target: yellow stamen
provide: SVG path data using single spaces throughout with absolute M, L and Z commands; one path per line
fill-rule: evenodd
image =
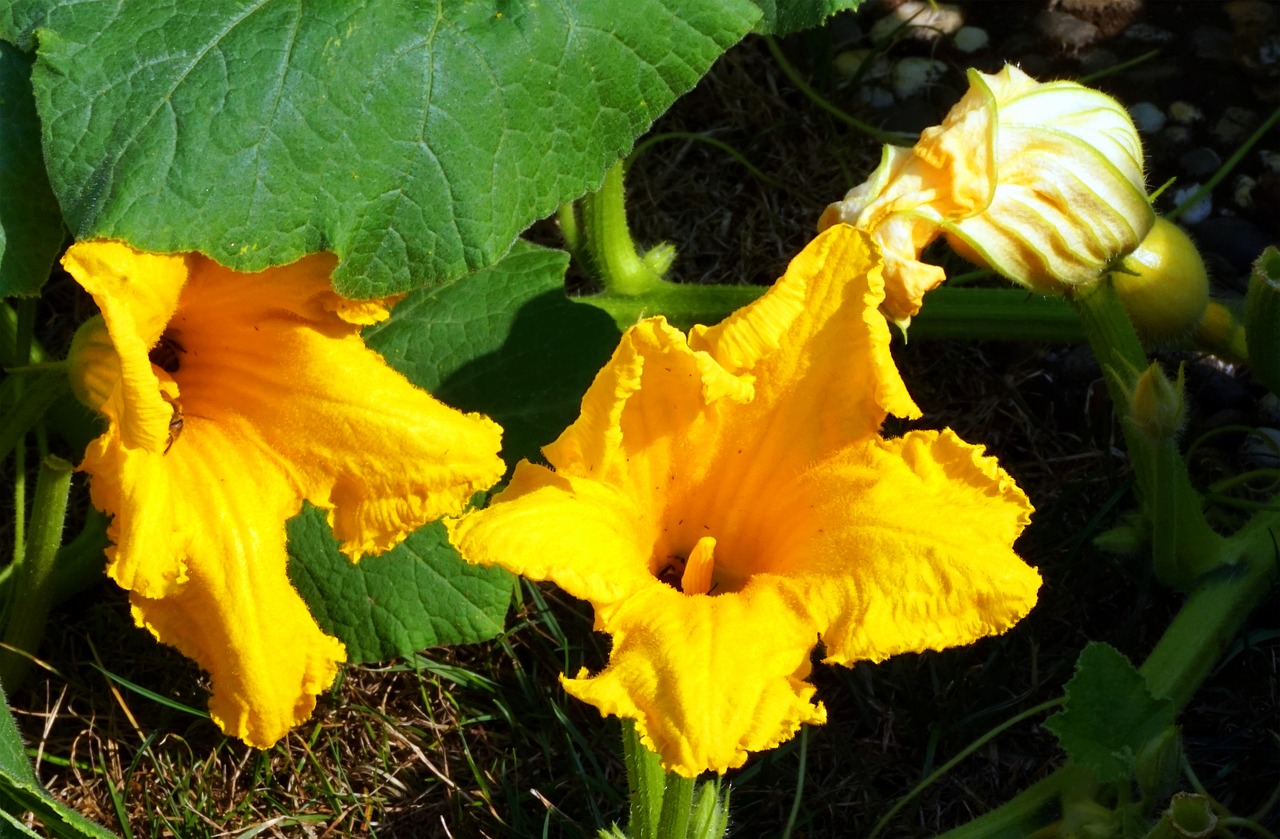
M 687 595 L 707 594 L 711 587 L 714 564 L 713 554 L 716 543 L 715 537 L 705 536 L 699 539 L 688 557 L 681 581 L 681 590 Z

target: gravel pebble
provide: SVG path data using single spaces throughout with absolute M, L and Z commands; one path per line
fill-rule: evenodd
M 1132 104 L 1128 110 L 1136 126 L 1140 132 L 1147 134 L 1156 134 L 1166 125 L 1166 116 L 1156 105 L 1150 102 L 1144 101 Z
M 1212 195 L 1207 195 L 1182 213 L 1179 220 L 1184 224 L 1193 225 L 1207 219 L 1212 210 Z M 1180 206 L 1203 186 L 1199 183 L 1191 183 L 1173 192 L 1172 202 L 1175 207 Z
M 908 56 L 896 62 L 893 67 L 891 82 L 894 94 L 900 100 L 907 99 L 942 77 L 948 69 L 948 65 L 940 60 L 917 56 Z
M 953 42 L 957 49 L 963 53 L 970 54 L 987 47 L 990 42 L 990 37 L 986 30 L 978 27 L 970 26 L 964 26 L 957 31 L 953 38 Z
M 1220 156 L 1211 148 L 1201 146 L 1190 150 L 1181 156 L 1179 163 L 1184 172 L 1189 176 L 1203 178 L 1215 173 L 1222 164 Z

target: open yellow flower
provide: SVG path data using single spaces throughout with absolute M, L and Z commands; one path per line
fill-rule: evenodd
M 387 317 L 384 303 L 343 300 L 329 288 L 334 258 L 323 253 L 253 275 L 231 271 L 198 254 L 158 255 L 139 252 L 117 241 L 73 245 L 62 264 L 95 299 L 103 314 L 78 332 L 71 356 L 74 383 L 79 396 L 106 416 L 108 429 L 90 445 L 81 468 L 90 474 L 92 503 L 111 516 L 108 574 L 130 593 L 135 621 L 206 668 L 212 679 L 211 715 L 223 731 L 266 749 L 312 713 L 316 694 L 331 684 L 346 653 L 341 643 L 320 630 L 286 576 L 285 523 L 307 500 L 324 509 L 343 550 L 352 559 L 391 548 L 424 522 L 460 511 L 473 494 L 501 477 L 500 428 L 484 417 L 456 412 L 415 387 L 363 344 L 358 327 Z
M 918 261 L 921 250 L 942 233 L 962 256 L 1042 293 L 1062 293 L 1066 288 L 1096 280 L 1105 267 L 1138 246 L 1154 223 L 1154 213 L 1145 195 L 1142 145 L 1127 110 L 1105 93 L 1069 81 L 1039 83 L 1012 65 L 991 76 L 970 70 L 970 88 L 939 125 L 926 129 L 912 149 L 885 146 L 881 164 L 868 180 L 828 207 L 819 221 L 819 230 L 842 221 L 871 232 L 885 252 L 887 296 L 883 308 L 886 315 L 902 324 L 919 311 L 923 295 L 945 279 L 941 268 Z
M 888 326 L 877 310 L 884 292 L 879 261 L 868 235 L 841 224 L 816 237 L 766 295 L 712 328 L 695 327 L 687 338 L 659 316 L 628 329 L 612 359 L 590 386 L 577 421 L 543 451 L 553 469 L 522 461 L 510 485 L 487 508 L 447 522 L 452 540 L 468 561 L 499 565 L 536 580 L 549 580 L 594 606 L 596 628 L 614 636 L 609 663 L 600 673 L 563 679 L 568 692 L 608 713 L 634 719 L 642 739 L 670 769 L 686 776 L 740 766 L 749 752 L 770 748 L 791 737 L 802 723 L 822 723 L 826 714 L 807 679 L 811 652 L 821 638 L 828 662 L 878 661 L 898 652 L 945 648 L 1005 630 L 1034 605 L 1040 577 L 1010 549 L 1032 512 L 1026 497 L 996 462 L 948 431 L 916 431 L 888 441 L 878 433 L 887 414 L 919 415 L 890 357 Z

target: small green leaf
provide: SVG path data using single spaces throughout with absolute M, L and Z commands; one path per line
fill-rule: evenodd
M 30 81 L 32 59 L 7 42 L 0 41 L 0 297 L 37 295 L 45 281 L 64 238 L 64 229 L 59 208 L 49 184 L 40 144 L 40 128 Z
M 1109 645 L 1095 642 L 1088 645 L 1080 654 L 1073 677 L 1066 685 L 1066 703 L 1064 709 L 1046 720 L 1045 726 L 1057 736 L 1062 747 L 1073 761 L 1094 771 L 1103 783 L 1123 780 L 1131 775 L 1135 756 L 1149 741 L 1160 736 L 1173 725 L 1175 711 L 1169 699 L 1156 699 L 1151 693 L 1144 678 L 1125 656 Z
M 755 32 L 763 34 L 782 35 L 819 26 L 828 18 L 837 12 L 858 8 L 864 0 L 752 0 L 764 13 L 754 28 Z
M 289 576 L 323 630 L 340 639 L 347 647 L 348 660 L 354 663 L 376 661 L 407 655 L 428 647 L 478 642 L 496 636 L 502 629 L 513 594 L 513 576 L 499 568 L 478 568 L 463 561 L 448 542 L 442 525 L 436 522 L 415 532 L 403 543 L 385 554 L 366 557 L 354 564 L 341 554 L 321 511 L 309 505 L 288 524 Z
M 486 414 L 503 426 L 503 456 L 510 466 L 521 458 L 536 458 L 540 447 L 550 442 L 577 417 L 584 392 L 617 345 L 620 333 L 610 317 L 597 309 L 568 300 L 563 291 L 567 254 L 519 241 L 509 256 L 493 267 L 450 284 L 413 293 L 394 309 L 391 319 L 364 332 L 367 343 L 410 379 L 455 408 Z
M 177 0 L 127 0 L 106 4 L 67 0 L 23 0 L 0 25 L 0 33 L 19 44 L 39 40 L 34 82 L 53 186 L 75 237 L 122 237 L 141 249 L 162 252 L 198 250 L 239 271 L 291 262 L 309 251 L 332 250 L 342 258 L 333 278 L 340 293 L 358 297 L 379 296 L 443 282 L 497 261 L 530 223 L 599 184 L 603 174 L 677 97 L 690 89 L 724 51 L 748 32 L 761 12 L 747 0 L 672 0 L 410 3 L 399 0 L 359 0 L 303 6 L 292 0 L 181 2 Z
M 42 820 L 49 835 L 63 839 L 115 839 L 114 834 L 91 822 L 53 797 L 38 781 L 25 755 L 23 741 L 7 705 L 5 694 L 0 691 L 0 738 L 0 810 L 30 811 Z M 21 836 L 29 834 L 14 831 L 12 823 L 0 822 L 0 836 L 7 835 Z

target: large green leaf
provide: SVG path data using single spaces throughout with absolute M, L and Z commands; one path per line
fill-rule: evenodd
M 504 426 L 504 455 L 509 462 L 532 455 L 576 417 L 583 392 L 617 343 L 618 333 L 611 319 L 597 309 L 569 301 L 562 292 L 567 255 L 521 242 L 498 264 L 457 281 L 413 293 L 396 307 L 390 320 L 365 332 L 366 341 L 413 381 L 461 410 L 485 412 Z M 338 550 L 320 511 L 310 508 L 289 523 L 290 576 L 323 629 L 344 641 L 352 661 L 379 661 L 426 647 L 480 641 L 500 632 L 512 594 L 512 579 L 504 570 L 468 566 L 448 543 L 439 523 L 423 528 L 391 552 L 351 564 Z
M 619 333 L 612 319 L 598 309 L 568 300 L 563 291 L 567 254 L 519 242 L 501 263 L 453 283 L 413 293 L 396 307 L 390 320 L 365 331 L 366 341 L 417 384 L 457 408 L 485 413 L 504 427 L 503 456 L 511 466 L 520 458 L 536 457 L 540 447 L 554 439 L 577 415 L 583 393 L 618 343 Z
M 753 0 L 763 13 L 755 26 L 755 31 L 764 34 L 782 35 L 819 26 L 828 18 L 839 11 L 855 9 L 861 5 L 864 0 Z
M 429 647 L 479 642 L 500 633 L 513 595 L 513 577 L 502 569 L 473 567 L 463 561 L 449 543 L 439 522 L 420 529 L 392 551 L 352 564 L 337 548 L 322 511 L 309 506 L 288 523 L 290 579 L 308 605 L 319 626 L 345 643 L 349 660 L 354 663 L 385 660 Z
M 75 0 L 20 0 L 0 34 L 20 42 L 39 41 L 33 80 L 43 127 L 51 181 L 75 236 L 119 237 L 150 251 L 200 250 L 241 271 L 288 262 L 309 251 L 332 250 L 343 258 L 334 279 L 339 291 L 354 296 L 383 295 L 454 278 L 498 260 L 526 225 L 600 183 L 603 174 L 677 97 L 689 89 L 721 53 L 749 31 L 761 12 L 747 0 L 672 0 L 408 3 L 403 0 L 361 0 L 301 5 L 293 0 L 124 0 L 111 4 Z
M 60 211 L 49 184 L 40 147 L 40 131 L 31 85 L 31 59 L 8 43 L 0 40 L 0 296 L 29 296 L 39 293 L 64 237 Z
M 8 709 L 4 691 L 0 689 L 0 783 L 0 810 L 30 810 L 42 820 L 49 835 L 66 839 L 113 839 L 115 835 L 91 822 L 54 798 L 38 781 L 25 755 L 22 738 Z M 0 821 L 0 835 L 25 836 L 22 826 Z

